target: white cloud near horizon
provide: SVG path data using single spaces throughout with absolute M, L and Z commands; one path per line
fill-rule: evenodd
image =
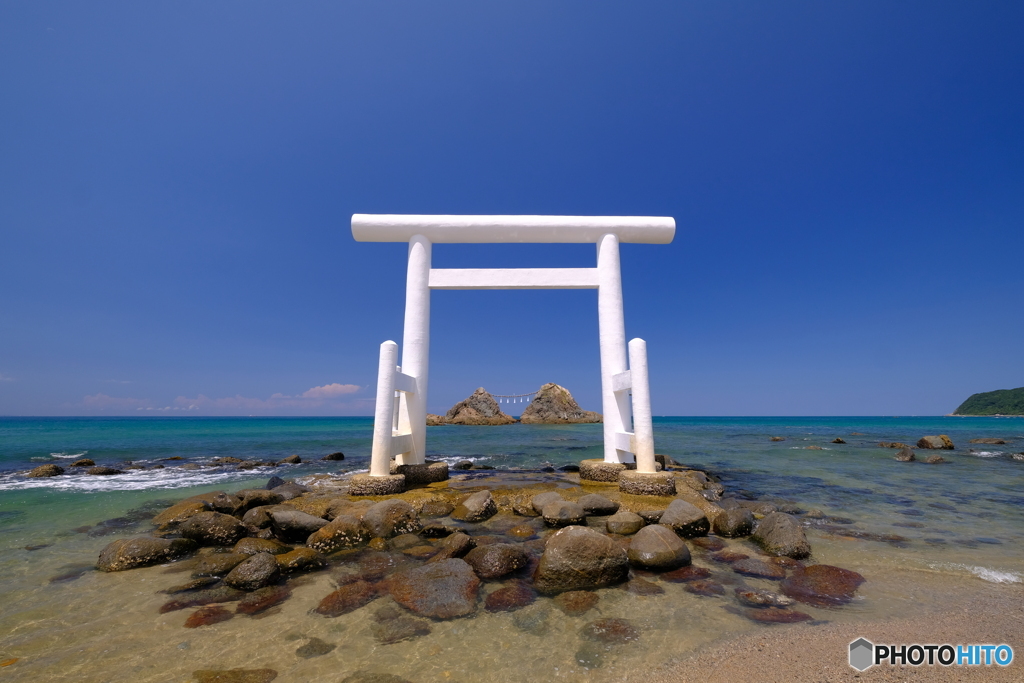
M 275 393 L 266 399 L 238 395 L 226 397 L 212 398 L 200 393 L 195 397 L 179 396 L 169 405 L 161 407 L 150 399 L 112 397 L 102 393 L 85 396 L 82 401 L 82 406 L 93 411 L 105 412 L 116 411 L 177 412 L 189 412 L 216 415 L 230 415 L 279 414 L 286 413 L 303 414 L 311 411 L 318 413 L 332 413 L 371 409 L 375 398 L 345 398 L 360 391 L 364 388 L 353 384 L 332 383 L 313 387 L 296 396 Z

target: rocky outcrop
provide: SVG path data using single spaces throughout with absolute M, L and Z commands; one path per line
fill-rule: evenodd
M 535 587 L 542 593 L 557 593 L 572 590 L 589 590 L 620 583 L 628 578 L 629 564 L 625 550 L 611 538 L 589 528 L 569 525 L 549 537 L 534 576 Z
M 444 419 L 446 424 L 469 425 L 502 425 L 516 423 L 515 419 L 503 412 L 491 394 L 481 387 L 476 390 L 471 396 L 452 407 L 447 413 Z
M 522 414 L 520 419 L 522 423 L 537 424 L 598 423 L 603 422 L 600 413 L 582 410 L 569 391 L 562 386 L 552 383 L 547 383 L 542 386 L 532 401 Z
M 26 476 L 34 478 L 40 478 L 58 476 L 64 473 L 64 469 L 55 464 L 44 464 L 32 469 Z
M 950 438 L 946 435 L 940 435 L 936 436 L 925 436 L 920 439 L 917 444 L 917 448 L 928 449 L 953 450 L 955 447 Z
M 438 426 L 442 425 L 447 424 L 446 417 L 435 414 L 428 413 L 426 416 L 426 422 L 427 426 Z

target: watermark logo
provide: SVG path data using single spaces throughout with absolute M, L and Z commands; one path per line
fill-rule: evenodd
M 916 666 L 926 665 L 957 666 L 1008 666 L 1013 660 L 1013 648 L 1005 644 L 981 644 L 961 645 L 939 644 L 913 644 L 907 645 L 875 644 L 862 637 L 849 643 L 849 663 L 851 667 L 861 672 L 873 666 L 887 664 L 891 666 L 898 664 Z

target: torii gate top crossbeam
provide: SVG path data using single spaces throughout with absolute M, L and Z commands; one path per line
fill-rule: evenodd
M 598 243 L 604 235 L 615 234 L 621 243 L 668 244 L 674 239 L 675 221 L 670 217 L 566 216 L 514 215 L 422 215 L 354 214 L 351 224 L 352 234 L 356 241 L 369 242 L 409 242 L 415 235 L 421 235 L 434 243 Z

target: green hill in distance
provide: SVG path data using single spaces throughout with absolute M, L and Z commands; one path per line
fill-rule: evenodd
M 1016 415 L 1024 415 L 1024 387 L 1015 389 L 991 391 L 972 395 L 957 408 L 952 415 L 969 416 Z

